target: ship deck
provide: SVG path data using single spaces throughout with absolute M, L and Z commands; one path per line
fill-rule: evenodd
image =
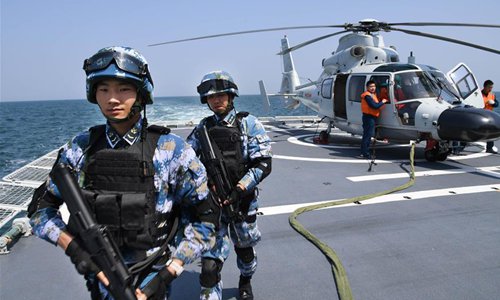
M 492 299 L 500 296 L 500 261 L 498 257 L 500 246 L 500 156 L 484 153 L 484 144 L 471 144 L 459 155 L 450 155 L 446 161 L 430 163 L 423 158 L 423 145 L 418 144 L 415 153 L 415 184 L 405 190 L 363 201 L 359 204 L 341 205 L 305 213 L 297 217 L 303 226 L 336 251 L 345 269 L 355 299 Z M 384 191 L 403 184 L 410 179 L 409 145 L 376 144 L 376 165 L 370 166 L 370 161 L 354 157 L 359 154 L 360 137 L 333 130 L 328 145 L 313 144 L 313 139 L 324 127 L 311 122 L 294 122 L 286 120 L 278 122 L 268 121 L 266 126 L 273 143 L 273 172 L 260 186 L 260 215 L 258 220 L 263 239 L 256 247 L 259 265 L 253 280 L 255 299 L 338 299 L 336 287 L 329 263 L 320 251 L 290 227 L 288 217 L 296 208 L 318 202 L 339 200 Z M 0 299 L 89 299 L 84 282 L 62 251 L 37 238 L 31 236 L 21 238 L 9 248 L 10 254 L 0 255 Z M 56 155 L 52 153 L 7 176 L 0 183 L 0 198 L 1 225 L 8 226 L 11 220 L 23 215 L 33 190 L 48 172 Z M 199 299 L 199 267 L 196 263 L 187 267 L 185 272 L 173 283 L 172 299 Z M 238 274 L 235 255 L 231 253 L 222 272 L 224 299 L 235 299 L 237 295 Z M 173 132 L 185 138 L 191 130 L 186 128 L 174 128 Z

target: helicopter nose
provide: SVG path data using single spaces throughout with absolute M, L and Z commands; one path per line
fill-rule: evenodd
M 495 112 L 483 109 L 468 107 L 458 107 L 448 109 L 442 112 L 438 119 L 438 134 L 441 139 L 448 140 L 471 142 L 483 140 L 491 140 L 500 137 L 500 114 Z

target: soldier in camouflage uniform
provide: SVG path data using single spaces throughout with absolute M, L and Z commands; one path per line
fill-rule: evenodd
M 208 189 L 205 169 L 196 156 L 192 148 L 179 137 L 169 133 L 168 128 L 156 126 L 147 127 L 146 116 L 141 115 L 147 104 L 153 103 L 153 84 L 145 58 L 134 49 L 123 47 L 108 47 L 100 50 L 83 64 L 87 79 L 87 98 L 89 102 L 97 104 L 107 121 L 105 125 L 97 126 L 79 134 L 68 142 L 61 150 L 57 161 L 71 168 L 85 195 L 92 194 L 88 200 L 97 222 L 108 227 L 125 261 L 129 266 L 143 260 L 156 249 L 166 245 L 170 229 L 171 242 L 175 248 L 169 257 L 167 250 L 142 276 L 146 278 L 137 286 L 136 295 L 139 299 L 165 299 L 170 282 L 182 273 L 183 265 L 191 263 L 203 253 L 214 246 L 216 227 L 219 217 L 219 206 L 210 204 L 207 199 Z M 112 299 L 103 284 L 107 279 L 95 264 L 75 234 L 71 232 L 71 218 L 68 226 L 62 219 L 59 209 L 62 202 L 58 188 L 49 177 L 41 193 L 35 197 L 31 206 L 31 223 L 37 236 L 63 248 L 77 268 L 85 277 L 93 299 Z M 125 170 L 119 167 L 129 160 L 136 165 L 146 165 L 150 168 L 131 167 Z M 171 226 L 176 216 L 181 219 L 176 234 Z M 142 221 L 142 227 L 130 229 Z M 104 173 L 103 163 L 110 172 Z M 136 212 L 144 212 L 144 216 L 137 216 Z M 124 211 L 128 211 L 133 217 L 125 215 Z M 130 204 L 121 199 L 131 199 Z M 118 224 L 113 223 L 113 219 L 119 219 Z M 141 188 L 147 192 L 140 193 Z
M 218 199 L 224 206 L 235 200 L 244 219 L 232 223 L 227 214 L 223 211 L 220 228 L 217 235 L 216 247 L 203 255 L 200 282 L 202 287 L 200 299 L 222 299 L 222 283 L 220 273 L 224 262 L 229 254 L 231 237 L 237 257 L 237 265 L 240 270 L 239 291 L 240 299 L 253 299 L 251 279 L 256 270 L 257 264 L 257 256 L 254 248 L 261 238 L 261 234 L 257 226 L 257 219 L 258 199 L 257 186 L 271 171 L 271 163 L 272 157 L 270 139 L 266 133 L 264 128 L 257 118 L 245 112 L 237 112 L 233 105 L 233 99 L 239 95 L 238 89 L 232 78 L 226 71 L 214 71 L 205 75 L 197 89 L 203 104 L 207 104 L 215 114 L 202 120 L 189 136 L 187 140 L 200 155 L 200 142 L 196 136 L 196 132 L 206 126 L 208 133 L 224 159 L 232 185 L 234 199 Z

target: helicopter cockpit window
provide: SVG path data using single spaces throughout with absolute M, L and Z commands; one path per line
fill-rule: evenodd
M 332 89 L 333 79 L 331 78 L 327 78 L 329 79 L 325 79 L 322 84 L 321 93 L 322 97 L 326 99 L 332 99 Z
M 360 102 L 361 102 L 361 95 L 365 90 L 365 82 L 366 76 L 351 76 L 349 80 L 348 95 L 348 97 L 349 101 Z
M 416 72 L 411 72 L 399 73 L 394 76 L 394 90 L 395 100 L 398 101 L 426 98 L 438 98 L 440 91 L 437 87 L 435 83 L 428 78 L 423 72 L 420 71 Z
M 432 70 L 427 72 L 436 82 L 440 91 L 440 98 L 449 103 L 454 104 L 458 103 L 460 102 L 459 97 L 459 93 L 453 84 L 446 78 L 445 74 L 441 72 L 438 70 Z
M 451 76 L 459 91 L 462 98 L 464 99 L 471 95 L 472 93 L 478 89 L 478 86 L 477 86 L 473 76 L 466 68 L 462 65 L 455 71 L 449 76 Z

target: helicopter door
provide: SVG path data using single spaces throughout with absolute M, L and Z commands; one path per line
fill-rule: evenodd
M 346 110 L 349 123 L 353 124 L 357 124 L 359 127 L 359 131 L 362 132 L 361 124 L 362 124 L 361 99 L 361 94 L 365 91 L 365 87 L 366 75 L 351 75 L 348 80 L 347 87 L 347 97 Z
M 347 119 L 346 107 L 346 85 L 348 77 L 348 75 L 344 74 L 338 74 L 336 77 L 334 87 L 334 115 L 335 117 L 339 117 L 345 119 Z
M 480 90 L 476 80 L 473 74 L 469 68 L 463 63 L 460 63 L 447 73 L 447 75 L 452 81 L 456 88 L 459 92 L 460 96 L 465 104 L 468 104 L 479 108 L 483 108 L 484 104 Z

